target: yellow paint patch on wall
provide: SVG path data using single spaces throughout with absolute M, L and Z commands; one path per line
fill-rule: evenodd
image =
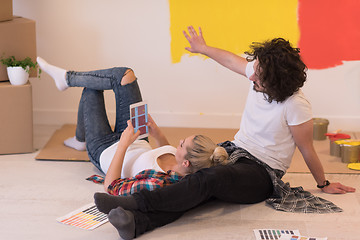
M 262 41 L 276 37 L 282 37 L 289 40 L 296 47 L 300 36 L 297 18 L 297 14 L 298 0 L 258 0 L 254 1 L 246 0 L 169 0 L 170 17 L 171 51 L 172 63 L 180 62 L 182 55 L 191 54 L 184 49 L 189 45 L 182 33 L 189 25 L 193 25 L 197 30 L 199 26 L 202 28 L 204 37 L 208 45 L 214 46 L 225 49 L 238 54 L 242 54 L 249 49 L 249 45 L 253 42 Z

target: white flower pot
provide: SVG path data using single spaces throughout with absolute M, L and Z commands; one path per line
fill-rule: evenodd
M 25 71 L 22 67 L 7 67 L 7 71 L 10 82 L 13 85 L 22 85 L 26 84 L 29 78 L 29 73 Z

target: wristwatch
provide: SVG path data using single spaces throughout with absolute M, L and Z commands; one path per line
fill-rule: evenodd
M 323 184 L 324 185 L 316 185 L 318 186 L 316 187 L 321 189 L 331 184 L 330 183 L 328 180 L 325 180 Z

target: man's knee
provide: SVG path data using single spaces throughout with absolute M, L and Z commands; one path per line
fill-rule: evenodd
M 132 69 L 128 69 L 125 73 L 121 81 L 121 85 L 124 85 L 129 84 L 135 81 L 136 79 L 136 77 Z
M 212 186 L 220 184 L 222 184 L 225 182 L 229 181 L 229 178 L 231 178 L 232 171 L 230 166 L 220 165 L 218 166 L 211 167 L 209 168 L 205 168 L 198 171 L 195 176 L 196 176 L 205 184 Z

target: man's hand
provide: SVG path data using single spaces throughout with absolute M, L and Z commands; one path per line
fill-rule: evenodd
M 183 33 L 186 38 L 190 44 L 191 48 L 187 47 L 185 49 L 192 53 L 202 53 L 203 55 L 205 47 L 207 46 L 203 37 L 201 28 L 199 26 L 199 36 L 198 33 L 196 31 L 193 26 L 189 26 L 188 29 L 189 34 L 188 35 L 186 31 L 183 31 Z
M 242 75 L 246 76 L 245 70 L 248 63 L 246 59 L 233 53 L 226 50 L 221 49 L 207 45 L 203 37 L 202 31 L 199 26 L 199 35 L 193 27 L 194 26 L 188 26 L 188 33 L 185 31 L 182 32 L 190 44 L 190 47 L 186 47 L 185 49 L 192 53 L 199 53 L 204 55 L 214 60 L 225 67 L 233 71 Z
M 350 192 L 355 192 L 356 189 L 352 187 L 349 187 L 341 184 L 341 183 L 335 182 L 337 183 L 329 183 L 331 184 L 323 188 L 322 189 L 323 192 L 331 194 L 344 194 Z

